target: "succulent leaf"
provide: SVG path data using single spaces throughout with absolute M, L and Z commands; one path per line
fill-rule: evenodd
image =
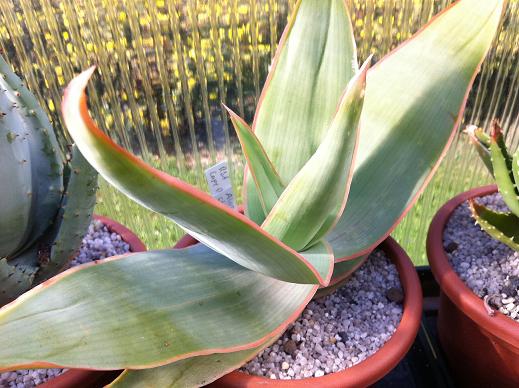
M 24 267 L 19 268 L 15 265 L 11 265 L 5 258 L 0 258 L 0 305 L 5 305 L 13 300 L 31 287 L 33 280 L 35 274 L 31 271 L 26 271 Z
M 261 227 L 298 251 L 309 247 L 325 235 L 341 215 L 345 205 L 353 170 L 354 155 L 358 138 L 359 120 L 362 109 L 366 76 L 369 66 L 369 58 L 359 72 L 350 82 L 340 101 L 336 114 L 321 144 L 317 150 L 290 182 L 263 223 Z
M 60 211 L 50 231 L 50 238 L 47 237 L 43 243 L 49 248 L 49 255 L 48 260 L 40 260 L 40 266 L 35 279 L 38 283 L 47 279 L 57 273 L 77 254 L 86 230 L 87 230 L 91 220 L 96 199 L 97 181 L 97 173 L 80 153 L 76 146 L 72 146 L 71 159 L 65 169 L 69 171 L 64 175 L 68 177 L 65 184 L 66 188 L 63 197 Z
M 225 354 L 214 354 L 210 355 L 193 357 L 188 359 L 182 360 L 157 368 L 142 370 L 126 370 L 107 388 L 140 388 L 144 386 L 150 387 L 173 388 L 178 388 L 197 387 L 204 386 L 212 382 L 226 374 L 238 368 L 246 362 L 251 359 L 263 349 L 269 346 L 278 339 L 277 337 L 267 340 L 259 346 L 254 348 Z
M 228 112 L 236 132 L 240 141 L 243 153 L 247 161 L 247 165 L 256 187 L 256 191 L 260 201 L 265 217 L 271 211 L 285 187 L 264 149 L 252 130 L 241 117 L 225 106 Z
M 307 0 L 298 2 L 280 41 L 272 66 L 262 92 L 253 125 L 253 129 L 279 174 L 283 182 L 289 182 L 315 152 L 321 143 L 337 109 L 337 104 L 348 83 L 358 70 L 355 43 L 350 19 L 343 0 Z M 247 176 L 244 188 L 247 192 L 246 214 L 257 223 L 261 224 L 264 218 L 260 203 L 256 199 L 254 182 Z
M 452 139 L 461 119 L 469 90 L 492 41 L 498 27 L 503 5 L 502 0 L 460 0 L 432 19 L 429 24 L 379 62 L 368 72 L 364 106 L 360 121 L 362 126 L 353 179 L 346 209 L 328 239 L 332 245 L 336 258 L 353 258 L 369 252 L 387 236 L 412 206 L 432 176 Z
M 469 204 L 473 217 L 483 230 L 495 239 L 505 244 L 514 250 L 519 251 L 519 217 L 510 212 L 500 212 L 494 211 L 478 203 L 473 200 L 469 200 Z
M 190 357 L 215 353 L 226 353 L 259 347 L 265 340 L 281 334 L 302 311 L 317 289 L 318 285 L 306 285 L 283 282 L 246 269 L 201 244 L 189 248 L 136 253 L 88 264 L 71 269 L 34 288 L 0 311 L 0 369 L 55 365 L 99 369 L 139 369 L 159 366 Z M 60 341 L 55 340 L 59 332 Z
M 259 228 L 256 224 L 237 212 L 226 207 L 205 193 L 178 179 L 156 170 L 117 145 L 97 127 L 89 115 L 84 92 L 88 81 L 95 68 L 91 68 L 74 78 L 66 89 L 62 107 L 65 123 L 76 144 L 84 156 L 103 177 L 128 196 L 144 206 L 166 216 L 174 221 L 195 238 L 230 259 L 247 268 L 281 280 L 306 284 L 323 283 L 324 279 L 319 274 L 302 256 Z
M 29 144 L 24 136 L 22 124 L 19 117 L 10 111 L 10 100 L 5 97 L 6 93 L 0 90 L 0 115 L 4 116 L 0 118 L 0 154 L 2 158 L 0 165 L 0 176 L 3 182 L 9 182 L 8 184 L 0 183 L 0 197 L 2 201 L 0 208 L 0 258 L 9 256 L 22 247 L 27 239 L 32 222 L 31 214 L 32 208 L 32 174 Z M 0 77 L 0 89 L 3 81 Z
M 36 99 L 4 60 L 0 56 L 0 72 L 3 76 L 0 80 L 1 96 L 5 103 L 9 104 L 9 107 L 2 106 L 5 116 L 1 119 L 11 132 L 18 134 L 19 141 L 25 141 L 29 148 L 29 152 L 24 158 L 24 162 L 31 170 L 31 187 L 18 197 L 18 201 L 26 201 L 30 207 L 30 212 L 22 243 L 13 251 L 6 255 L 11 256 L 17 255 L 22 250 L 30 246 L 41 237 L 56 217 L 63 190 L 62 174 L 63 162 L 61 152 L 51 125 L 45 113 L 40 107 Z M 2 171 L 2 180 L 10 182 L 10 185 L 16 185 L 16 181 L 10 181 L 11 177 Z M 9 163 L 3 168 L 19 168 L 16 164 Z M 9 236 L 2 228 L 0 235 Z M 10 145 L 11 147 L 17 142 L 16 137 Z M 22 183 L 19 188 L 23 188 L 29 184 Z M 2 192 L 2 198 L 6 194 Z M 22 163 L 19 159 L 17 163 Z
M 500 129 L 496 122 L 494 126 L 491 138 L 490 151 L 495 181 L 504 201 L 508 207 L 515 215 L 519 215 L 519 197 L 516 184 L 514 181 L 514 177 L 512 165 L 513 163 L 512 159 L 509 155 Z
M 471 144 L 473 144 L 481 159 L 491 174 L 493 175 L 493 170 L 490 152 L 490 147 L 491 139 L 489 135 L 485 133 L 482 129 L 477 127 L 474 125 L 468 125 L 464 131 L 469 137 Z

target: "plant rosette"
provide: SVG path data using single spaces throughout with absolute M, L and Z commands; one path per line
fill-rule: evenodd
M 391 338 L 372 355 L 363 361 L 346 369 L 320 377 L 285 380 L 274 379 L 252 375 L 236 370 L 224 376 L 218 380 L 208 385 L 210 387 L 234 388 L 267 386 L 276 387 L 314 387 L 318 386 L 334 388 L 349 387 L 353 388 L 370 386 L 379 380 L 392 370 L 405 355 L 411 346 L 419 329 L 422 311 L 422 292 L 419 280 L 413 264 L 403 248 L 392 238 L 388 237 L 379 247 L 397 268 L 401 286 L 404 294 L 403 307 L 403 314 L 397 327 Z M 196 244 L 197 240 L 187 235 L 178 241 L 174 248 L 184 248 Z
M 444 232 L 455 211 L 468 200 L 480 198 L 498 192 L 495 184 L 470 190 L 460 194 L 450 200 L 437 212 L 430 226 L 427 239 L 427 253 L 432 271 L 441 289 L 438 322 L 438 331 L 440 342 L 456 378 L 466 386 L 515 387 L 519 386 L 519 324 L 509 317 L 494 309 L 479 296 L 475 294 L 459 276 L 451 264 L 448 251 L 464 249 L 462 245 L 444 247 L 444 241 L 449 238 Z M 483 248 L 481 241 L 473 241 L 477 246 Z M 481 231 L 483 238 L 488 237 Z M 473 224 L 473 220 L 468 221 Z
M 89 388 L 95 386 L 102 386 L 111 382 L 122 372 L 120 371 L 98 371 L 78 369 L 71 369 L 37 386 L 43 388 Z M 146 247 L 136 234 L 123 225 L 107 217 L 93 214 L 93 219 L 102 223 L 107 228 L 110 233 L 114 233 L 120 236 L 122 241 L 126 242 L 129 246 L 129 252 L 141 252 L 146 251 Z
M 176 177 L 157 170 L 112 141 L 96 124 L 88 112 L 86 89 L 96 67 L 89 68 L 74 78 L 66 88 L 61 106 L 64 122 L 73 141 L 90 164 L 110 183 L 138 203 L 169 218 L 202 243 L 180 249 L 165 249 L 114 257 L 59 274 L 43 286 L 32 289 L 0 310 L 0 369 L 51 366 L 104 370 L 125 369 L 111 387 L 172 386 L 178 387 L 205 386 L 235 369 L 275 341 L 298 318 L 317 291 L 327 292 L 341 284 L 358 264 L 387 238 L 427 185 L 456 133 L 473 82 L 498 29 L 504 4 L 503 0 L 462 0 L 449 6 L 409 39 L 370 68 L 371 57 L 359 68 L 351 20 L 344 0 L 299 0 L 283 34 L 257 106 L 252 127 L 229 109 L 229 114 L 247 162 L 243 195 L 244 215 Z M 95 289 L 97 298 L 83 298 L 84 291 Z M 81 319 L 81 330 L 72 330 L 72 325 Z M 173 25 L 179 16 L 172 12 Z

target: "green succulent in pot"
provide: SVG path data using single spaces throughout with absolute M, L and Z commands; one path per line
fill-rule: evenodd
M 282 37 L 258 105 L 252 128 L 234 113 L 229 112 L 246 157 L 248 169 L 244 189 L 245 215 L 224 206 L 203 192 L 148 165 L 113 142 L 89 117 L 85 89 L 95 68 L 88 69 L 72 80 L 65 92 L 62 109 L 66 125 L 83 155 L 111 184 L 142 205 L 168 217 L 202 243 L 183 249 L 166 249 L 115 257 L 67 271 L 30 291 L 0 311 L 0 369 L 57 365 L 75 368 L 104 369 L 128 369 L 112 385 L 197 386 L 205 384 L 238 367 L 278 338 L 318 291 L 325 292 L 338 286 L 396 226 L 428 183 L 459 125 L 470 87 L 495 34 L 503 6 L 500 0 L 463 0 L 450 7 L 409 40 L 370 68 L 369 58 L 359 70 L 351 23 L 343 0 L 303 0 L 298 3 Z
M 474 218 L 481 228 L 494 238 L 519 252 L 519 149 L 512 154 L 508 151 L 501 128 L 498 121 L 493 120 L 491 134 L 485 133 L 482 128 L 471 125 L 465 130 L 485 165 L 494 178 L 500 193 L 509 210 L 508 212 L 495 211 L 477 202 L 473 199 L 469 200 L 469 207 Z
M 8 63 L 0 57 L 0 242 L 0 305 L 9 302 L 35 285 L 53 276 L 61 270 L 74 255 L 80 245 L 91 218 L 95 197 L 97 173 L 82 156 L 77 148 L 73 147 L 68 154 L 61 151 L 51 124 L 35 98 L 12 71 Z

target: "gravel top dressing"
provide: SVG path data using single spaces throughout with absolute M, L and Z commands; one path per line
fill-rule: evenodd
M 89 227 L 87 235 L 83 239 L 79 254 L 70 262 L 70 267 L 72 267 L 95 260 L 106 258 L 111 256 L 129 252 L 130 248 L 128 244 L 122 240 L 118 234 L 109 232 L 107 228 L 101 222 L 93 220 Z M 0 373 L 0 387 L 4 388 L 30 388 L 43 383 L 65 372 L 67 369 L 36 369 L 32 370 L 22 370 Z
M 253 375 L 265 376 L 274 379 L 298 379 L 310 377 L 318 377 L 331 373 L 340 371 L 359 363 L 375 353 L 393 334 L 401 319 L 403 295 L 396 267 L 387 259 L 382 251 L 376 250 L 369 258 L 353 275 L 344 286 L 329 296 L 310 302 L 298 320 L 288 328 L 284 335 L 274 344 L 260 353 L 257 357 L 245 365 L 241 370 Z
M 486 298 L 489 307 L 497 310 L 519 322 L 519 254 L 502 243 L 494 239 L 476 225 L 466 202 L 453 211 L 444 231 L 444 246 L 451 264 L 458 275 L 471 290 L 481 298 Z M 477 198 L 477 202 L 495 210 L 504 211 L 508 210 L 499 193 Z

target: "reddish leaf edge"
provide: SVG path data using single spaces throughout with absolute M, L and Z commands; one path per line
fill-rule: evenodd
M 261 338 L 253 342 L 241 345 L 224 348 L 218 348 L 206 349 L 202 351 L 192 352 L 170 358 L 157 363 L 130 365 L 126 366 L 125 369 L 136 369 L 136 370 L 153 368 L 163 366 L 178 361 L 198 356 L 202 356 L 220 353 L 230 353 L 243 350 L 247 350 L 259 346 L 269 339 L 282 334 L 290 324 L 296 320 L 313 297 L 318 289 L 320 285 L 314 285 L 301 305 L 282 323 L 277 328 Z M 87 263 L 71 268 L 38 285 L 6 305 L 0 309 L 0 316 L 12 309 L 16 308 L 16 305 L 58 282 L 76 272 L 89 267 L 101 265 L 108 262 L 120 260 L 133 255 L 142 254 L 146 252 L 140 252 L 136 253 L 129 253 Z M 14 364 L 4 368 L 0 368 L 0 372 L 22 369 L 51 368 L 69 368 L 89 370 L 113 370 L 113 368 L 99 369 L 101 368 L 91 368 L 87 366 L 77 365 L 56 364 L 42 361 L 36 361 L 29 363 Z M 174 248 L 175 251 L 180 250 L 187 250 L 192 247 L 186 247 L 182 248 Z
M 85 90 L 89 80 L 96 69 L 96 66 L 92 66 L 81 73 L 72 80 L 64 91 L 64 96 L 62 102 L 62 114 L 77 103 L 81 118 L 92 135 L 100 141 L 108 145 L 113 151 L 122 155 L 135 165 L 151 174 L 161 181 L 165 184 L 175 188 L 200 201 L 208 204 L 226 214 L 239 220 L 249 227 L 262 234 L 274 243 L 280 246 L 295 256 L 311 270 L 320 285 L 326 286 L 326 282 L 318 272 L 306 259 L 293 249 L 286 245 L 276 238 L 263 230 L 251 220 L 235 210 L 224 205 L 206 193 L 187 183 L 175 177 L 154 168 L 114 142 L 109 136 L 99 129 L 91 117 L 88 110 Z M 72 89 L 78 89 L 82 91 L 79 101 L 71 101 L 70 95 Z
M 336 263 L 354 259 L 366 254 L 370 253 L 388 237 L 396 227 L 403 219 L 414 205 L 432 179 L 442 161 L 445 157 L 455 137 L 457 130 L 461 123 L 469 95 L 476 77 L 479 72 L 484 61 L 490 49 L 489 45 L 470 80 L 459 110 L 454 122 L 452 130 L 447 142 L 440 155 L 419 189 L 400 215 L 389 229 L 378 239 L 366 248 L 352 255 L 341 258 L 335 260 Z M 452 8 L 460 4 L 464 0 L 460 0 L 451 4 L 443 10 L 434 16 L 411 37 L 397 47 L 378 61 L 368 72 L 373 70 L 381 63 L 396 53 L 411 41 L 418 37 L 422 33 L 432 24 L 446 13 Z M 501 1 L 501 15 L 505 9 Z

